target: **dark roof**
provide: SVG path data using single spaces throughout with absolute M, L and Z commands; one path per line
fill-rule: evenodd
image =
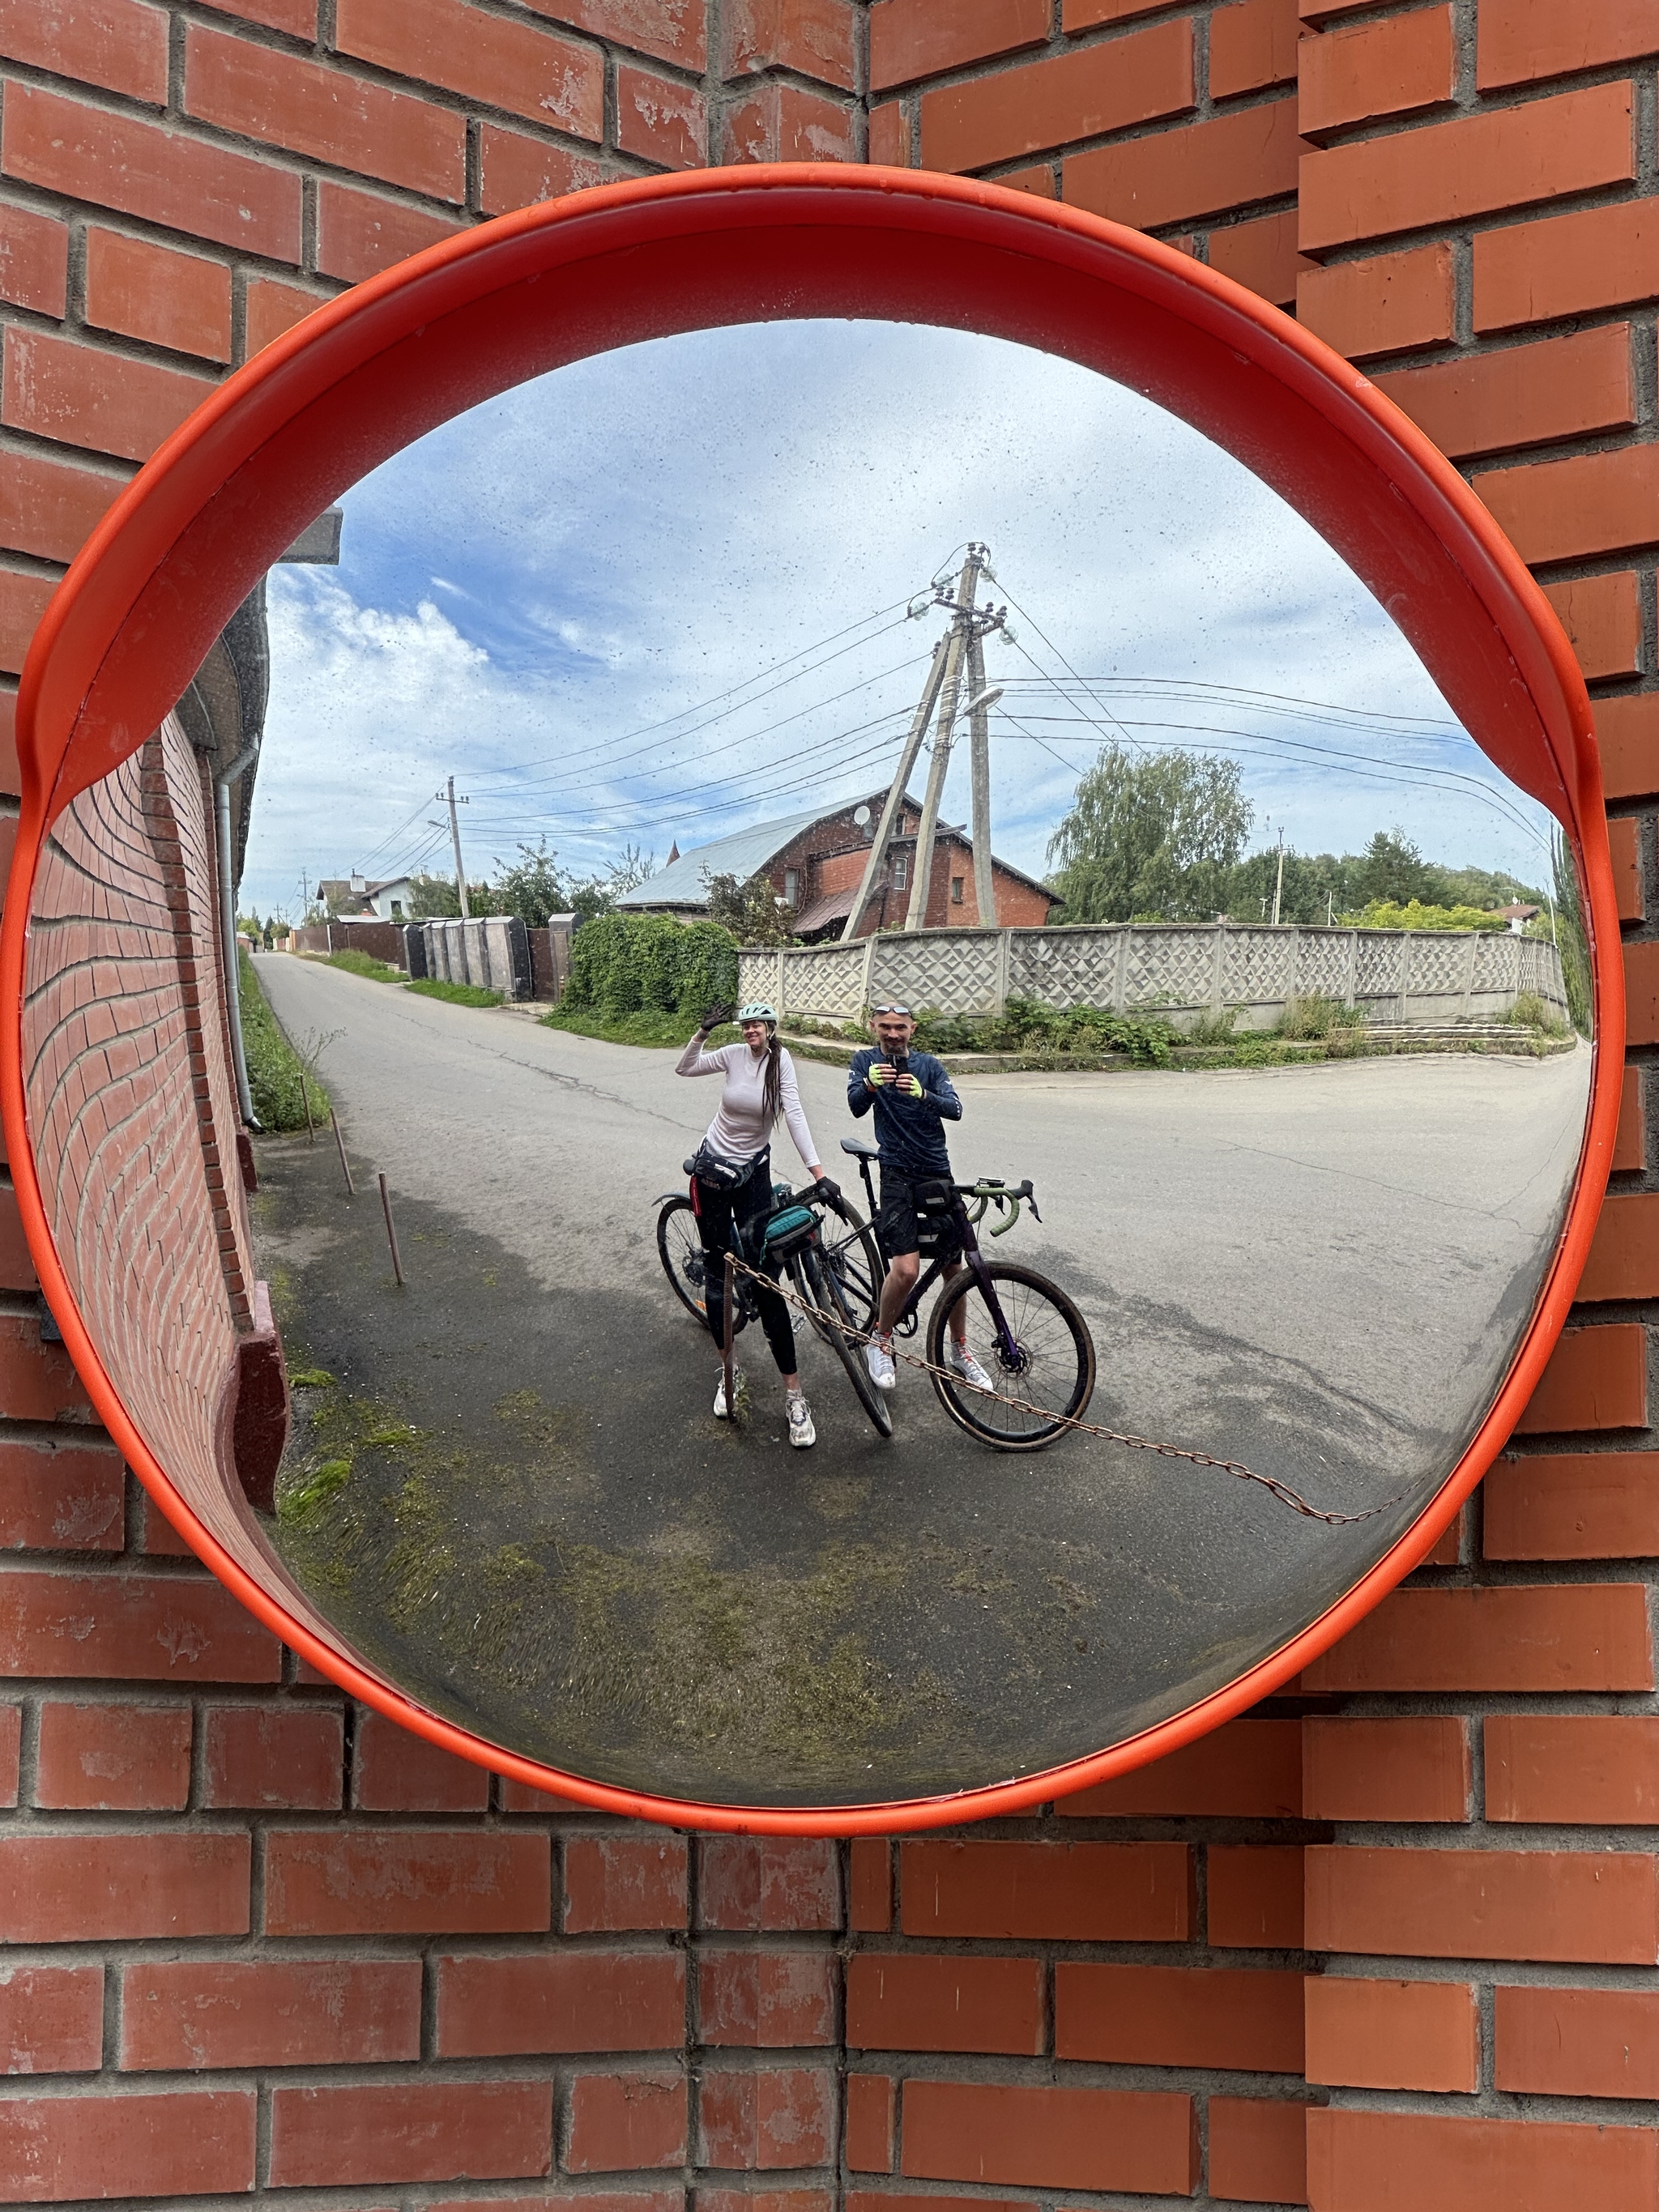
M 857 896 L 857 886 L 850 886 L 842 890 L 821 896 L 793 919 L 795 934 L 805 934 L 822 929 L 836 920 L 845 920 L 850 914 Z

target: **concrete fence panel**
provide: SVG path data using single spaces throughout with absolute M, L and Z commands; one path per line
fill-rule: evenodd
M 422 963 L 419 972 L 437 980 L 464 983 L 497 991 L 508 1000 L 531 998 L 534 977 L 528 931 L 518 918 L 495 916 L 462 921 L 455 918 L 428 921 L 409 933 L 411 939 L 418 933 L 422 942 L 419 954 L 410 954 L 411 975 L 416 957 Z
M 1565 1021 L 1569 1012 L 1559 956 L 1551 943 L 1506 933 L 1448 933 L 1259 925 L 1121 924 L 1027 930 L 978 929 L 884 933 L 851 944 L 744 951 L 740 957 L 740 994 L 774 999 L 783 1018 L 847 1021 L 883 1000 L 968 1018 L 1000 1015 L 1011 998 L 1028 998 L 1054 1007 L 1157 1012 L 1179 1029 L 1231 1013 L 1239 1030 L 1274 1028 L 1294 999 L 1322 995 L 1358 1008 L 1374 1021 L 1419 1024 L 1502 1018 L 1522 994 L 1535 994 Z

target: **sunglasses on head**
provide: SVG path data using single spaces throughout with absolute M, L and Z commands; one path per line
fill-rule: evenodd
M 897 1005 L 884 1005 L 874 1006 L 872 1010 L 873 1017 L 890 1016 L 910 1018 L 910 1010 L 908 1006 Z

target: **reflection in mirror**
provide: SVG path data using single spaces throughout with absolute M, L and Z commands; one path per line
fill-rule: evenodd
M 828 1805 L 951 1791 L 1084 1756 L 1192 1705 L 1314 1620 L 1376 1562 L 1443 1483 L 1490 1407 L 1533 1311 L 1577 1170 L 1589 1084 L 1589 972 L 1572 861 L 1543 809 L 1498 772 L 1364 586 L 1273 489 L 1158 406 L 1073 364 L 1005 342 L 928 328 L 825 322 L 742 327 L 653 342 L 554 373 L 454 420 L 376 471 L 233 625 L 161 732 L 59 820 L 37 892 L 29 970 L 30 1111 L 49 1208 L 94 1336 L 156 1455 L 232 1551 L 271 1560 L 316 1632 L 434 1711 L 568 1772 L 696 1800 Z M 258 1185 L 246 1217 L 228 1176 L 237 1038 L 188 984 L 219 957 L 215 841 L 239 884 L 241 1024 Z M 93 1046 L 155 1075 L 169 1109 L 140 1143 L 110 1104 L 90 1136 L 75 1060 Z

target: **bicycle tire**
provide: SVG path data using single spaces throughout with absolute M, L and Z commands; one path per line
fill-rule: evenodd
M 876 1387 L 865 1364 L 862 1347 L 850 1339 L 846 1330 L 859 1326 L 851 1319 L 835 1277 L 824 1273 L 821 1255 L 815 1245 L 809 1245 L 799 1257 L 815 1307 L 824 1312 L 837 1315 L 838 1322 L 827 1324 L 823 1331 L 842 1363 L 867 1416 L 880 1435 L 890 1438 L 893 1431 L 892 1413 L 885 1395 Z
M 696 1215 L 689 1197 L 675 1195 L 662 1206 L 657 1220 L 657 1244 L 663 1269 L 682 1304 L 702 1326 L 707 1327 L 707 1310 L 702 1288 L 706 1264 Z
M 827 1223 L 819 1230 L 818 1246 L 826 1273 L 836 1279 L 842 1291 L 842 1303 L 856 1329 L 868 1333 L 877 1318 L 884 1267 L 872 1226 L 843 1195 L 824 1201 L 827 1211 L 834 1214 L 841 1226 L 839 1234 L 826 1235 Z M 812 1327 L 823 1340 L 830 1342 L 830 1326 L 811 1316 Z
M 1044 1407 L 1046 1413 L 1075 1419 L 1084 1413 L 1096 1385 L 1096 1354 L 1085 1316 L 1067 1294 L 1037 1272 L 1014 1263 L 987 1262 L 1003 1311 L 1026 1364 L 1012 1372 L 1003 1359 L 988 1314 L 984 1316 L 988 1343 L 980 1355 L 999 1390 Z M 930 1316 L 927 1347 L 934 1391 L 948 1416 L 969 1435 L 1000 1451 L 1030 1451 L 1043 1449 L 1066 1431 L 1066 1420 L 1013 1413 L 1001 1397 L 976 1391 L 942 1373 L 949 1317 L 962 1298 L 981 1292 L 978 1280 L 969 1269 L 941 1293 Z

